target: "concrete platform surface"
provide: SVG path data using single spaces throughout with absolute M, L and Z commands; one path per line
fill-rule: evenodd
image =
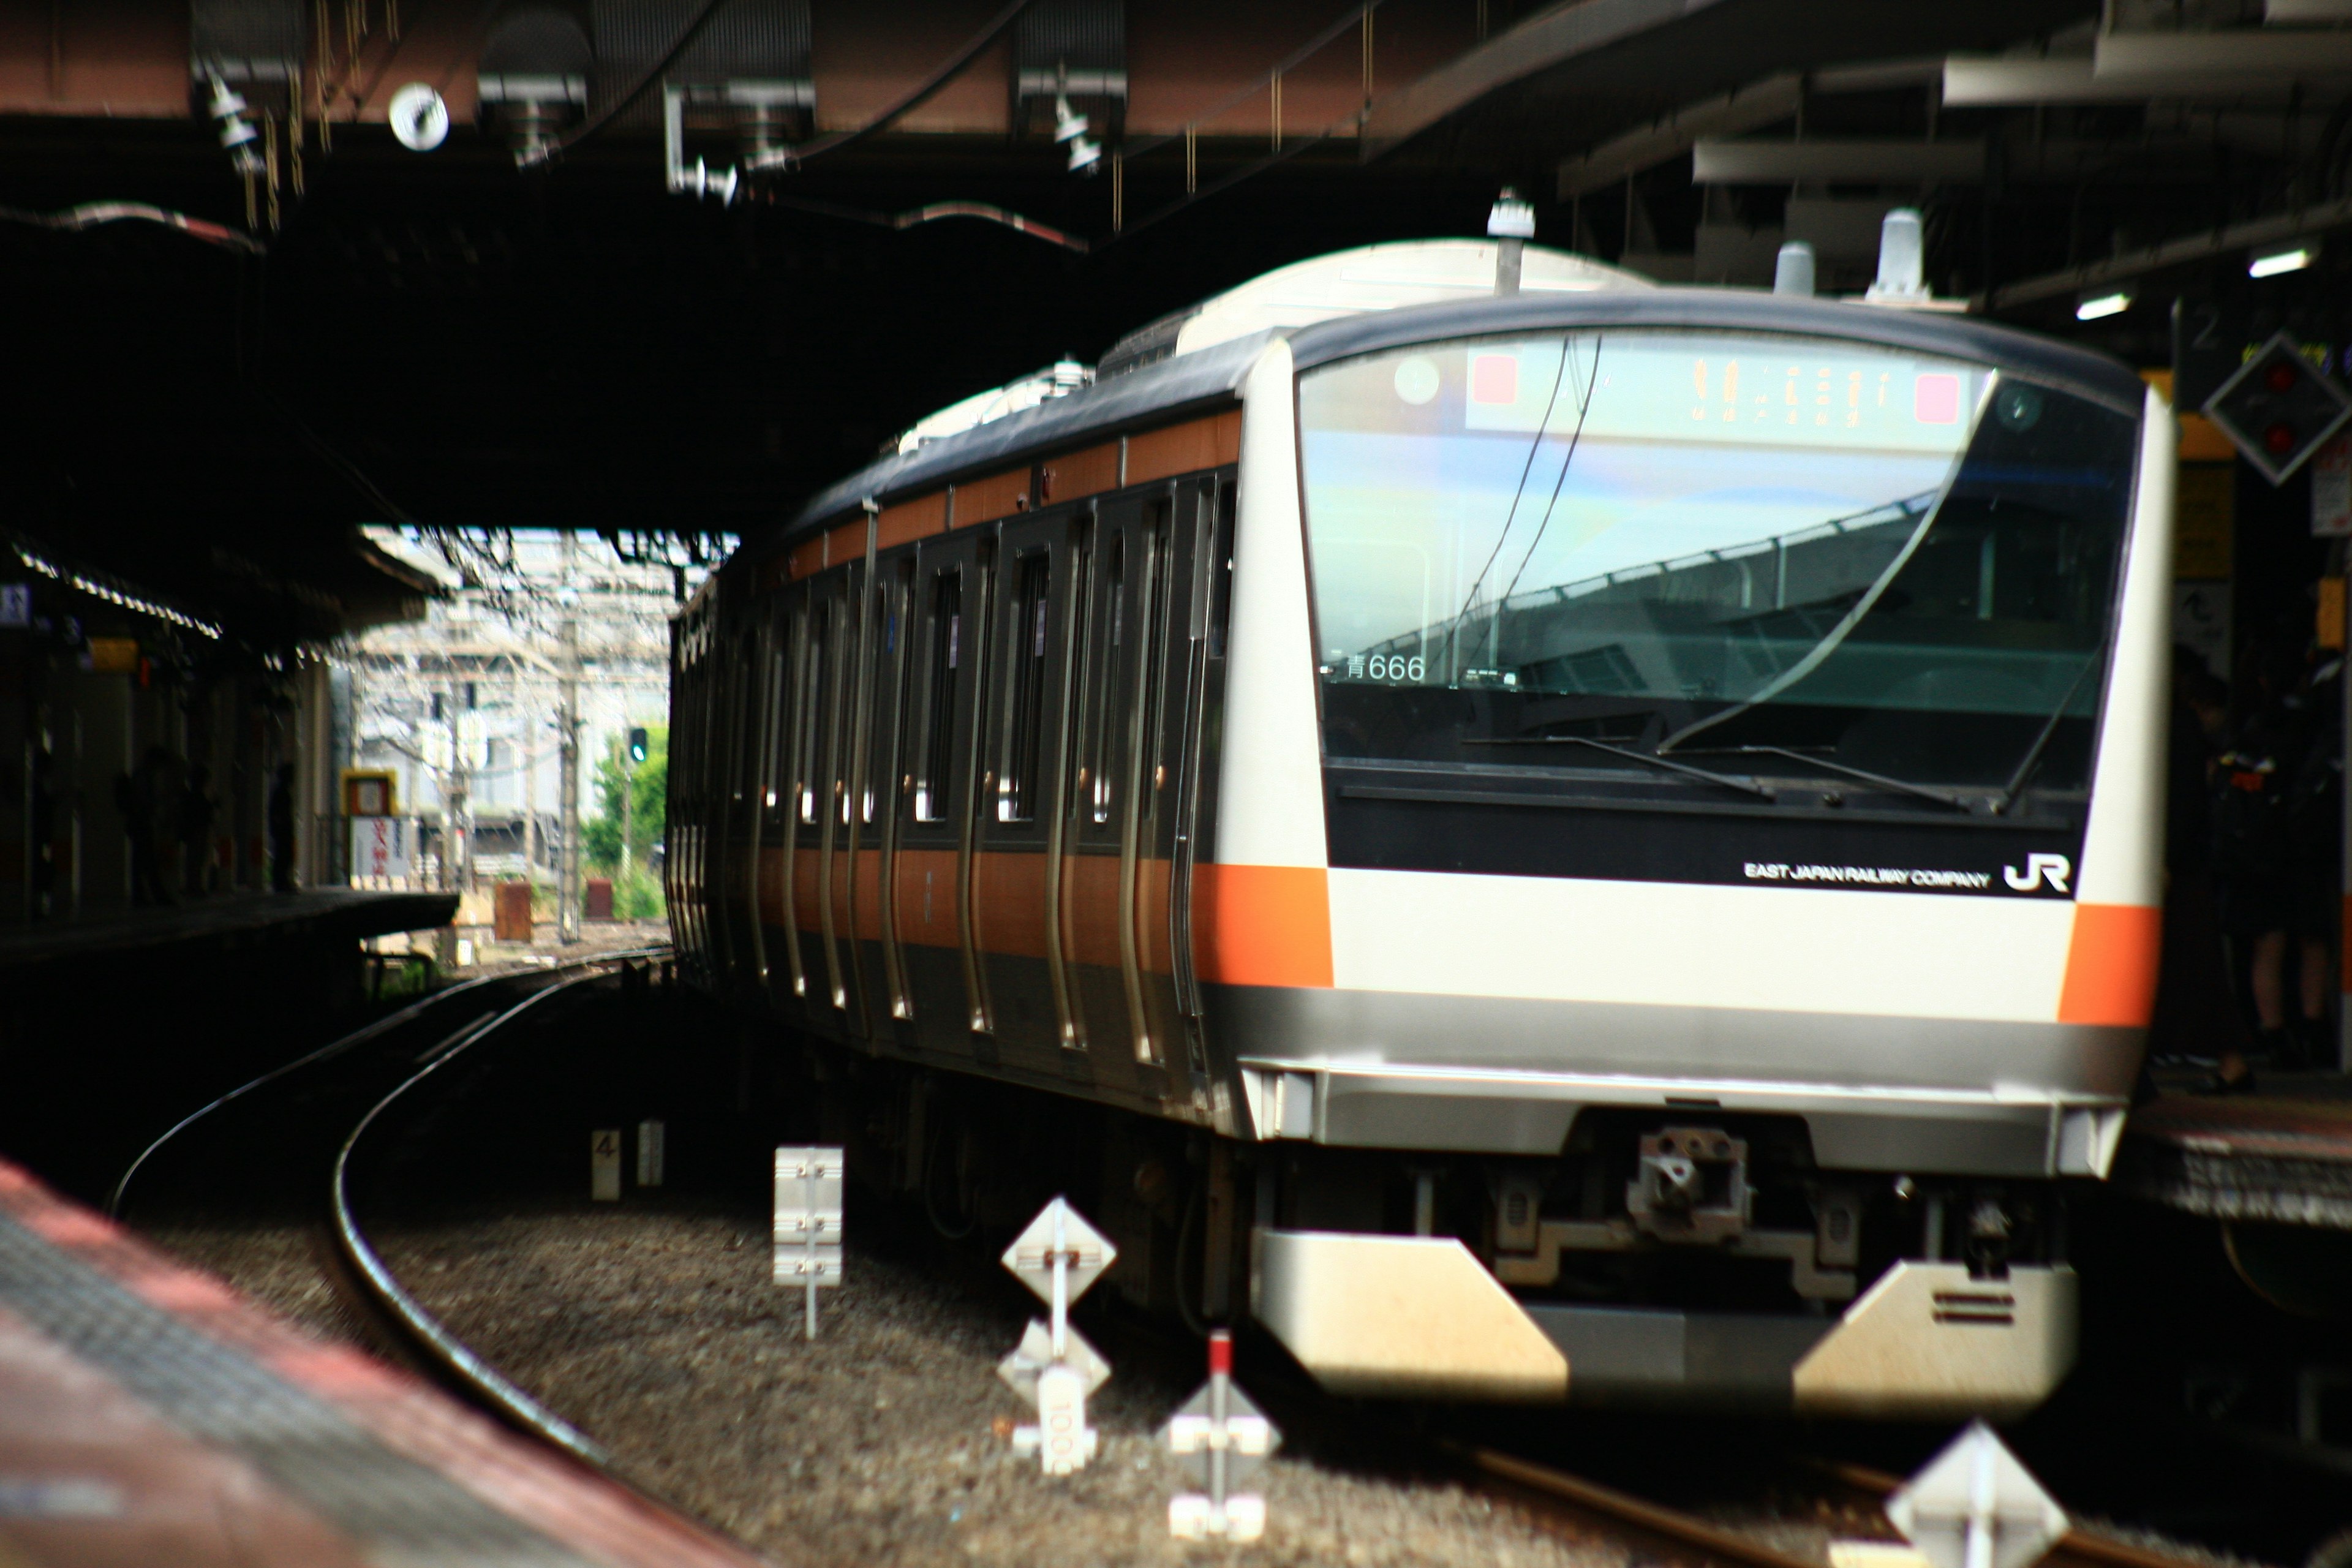
M 16 1167 L 0 1163 L 0 1563 L 10 1568 L 161 1563 L 474 1568 L 753 1568 L 752 1554 L 562 1455 L 517 1436 L 418 1380 L 349 1348 L 318 1341 L 253 1306 L 215 1279 L 182 1267 L 98 1215 L 53 1194 Z
M 16 981 L 45 966 L 149 952 L 179 954 L 242 948 L 284 940 L 351 939 L 437 927 L 447 923 L 457 909 L 457 895 L 450 892 L 362 891 L 344 888 L 292 892 L 229 894 L 89 918 L 0 928 L 0 976 Z
M 2126 1190 L 2184 1211 L 2217 1219 L 2267 1222 L 2352 1229 L 2352 1080 L 2336 1074 L 2262 1072 L 2257 1094 L 2216 1096 L 2168 1093 L 2131 1111 L 2116 1175 Z

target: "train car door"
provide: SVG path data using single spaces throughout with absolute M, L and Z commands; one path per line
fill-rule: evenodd
M 1192 949 L 1192 888 L 1196 849 L 1214 818 L 1215 726 L 1210 721 L 1222 699 L 1226 618 L 1229 612 L 1233 512 L 1231 481 L 1211 479 L 1179 480 L 1170 494 L 1168 596 L 1158 647 L 1165 671 L 1150 693 L 1156 710 L 1148 717 L 1153 784 L 1140 830 L 1139 925 L 1147 954 L 1146 1011 L 1165 1047 L 1161 1059 L 1172 1073 L 1203 1076 L 1210 1069 L 1200 1028 L 1201 997 Z
M 743 714 L 739 674 L 740 634 L 724 624 L 714 640 L 717 655 L 713 674 L 712 730 L 702 769 L 706 799 L 710 803 L 705 835 L 702 909 L 711 952 L 722 986 L 731 985 L 740 975 L 737 940 L 738 905 L 730 896 L 740 869 L 740 852 L 734 839 L 740 818 L 739 779 Z
M 898 1001 L 923 1048 L 993 1062 L 990 1005 L 971 913 L 986 691 L 985 682 L 996 542 L 988 531 L 975 529 L 923 541 L 909 590 L 908 677 L 896 845 L 891 858 L 890 911 L 905 987 Z
M 773 993 L 778 987 L 777 969 L 783 966 L 785 942 L 780 941 L 786 921 L 781 876 L 787 817 L 782 799 L 792 621 L 787 595 L 780 593 L 760 601 L 759 731 L 751 806 L 753 825 L 747 917 L 753 941 L 756 979 L 764 992 Z
M 876 1038 L 912 1043 L 900 1025 L 911 1016 L 911 1000 L 897 904 L 898 869 L 904 795 L 912 784 L 905 767 L 918 565 L 910 553 L 877 562 L 869 648 L 862 816 L 855 882 L 864 963 L 861 971 L 867 983 L 866 1007 Z
M 864 1033 L 850 876 L 853 856 L 853 784 L 863 776 L 855 758 L 856 704 L 863 676 L 860 654 L 865 626 L 862 563 L 827 572 L 811 582 L 812 612 L 819 615 L 812 790 L 803 798 L 805 828 L 814 828 L 813 878 L 823 990 L 815 998 L 814 1016 L 851 1036 Z
M 1065 806 L 1067 849 L 1063 860 L 1063 932 L 1074 994 L 1101 1079 L 1157 1100 L 1164 1091 L 1166 998 L 1155 1005 L 1150 991 L 1166 987 L 1165 942 L 1167 877 L 1150 857 L 1145 830 L 1151 815 L 1160 693 L 1167 669 L 1165 637 L 1170 586 L 1171 495 L 1102 502 L 1097 516 L 1072 784 Z
M 822 966 L 812 949 L 819 925 L 814 912 L 813 846 L 809 841 L 817 795 L 817 714 L 821 673 L 823 605 L 821 595 L 797 583 L 786 594 L 782 612 L 784 643 L 778 772 L 780 802 L 776 871 L 779 937 L 783 961 L 776 984 L 789 1014 L 814 1023 L 820 999 Z
M 988 747 L 982 775 L 971 901 L 992 1036 L 1010 1058 L 1087 1079 L 1085 1021 L 1073 1001 L 1063 933 L 1061 874 L 1077 666 L 1087 641 L 1079 623 L 1087 606 L 1092 520 L 1090 509 L 1010 520 L 999 528 Z

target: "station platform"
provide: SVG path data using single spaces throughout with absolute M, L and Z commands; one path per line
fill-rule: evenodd
M 2116 1175 L 2124 1190 L 2182 1211 L 2217 1220 L 2273 1223 L 2352 1230 L 2352 1079 L 2337 1074 L 2263 1072 L 2256 1095 L 2210 1096 L 2167 1093 L 2130 1112 Z
M 47 968 L 148 955 L 173 960 L 284 942 L 345 942 L 392 932 L 436 928 L 449 922 L 459 902 L 455 892 L 365 891 L 343 888 L 291 892 L 228 894 L 89 918 L 0 928 L 0 984 L 22 983 Z
M 181 1266 L 97 1215 L 54 1194 L 16 1166 L 0 1162 L 0 1563 L 10 1568 L 250 1565 L 551 1568 L 755 1568 L 751 1553 L 583 1465 L 514 1434 L 412 1376 L 348 1347 L 320 1341 L 257 1308 L 212 1278 Z

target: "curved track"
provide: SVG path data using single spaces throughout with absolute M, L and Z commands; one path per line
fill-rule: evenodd
M 443 1328 L 405 1289 L 365 1235 L 351 1194 L 355 1169 L 397 1131 L 395 1111 L 439 1071 L 509 1030 L 549 1001 L 631 964 L 667 963 L 672 951 L 665 946 L 602 954 L 553 966 L 469 980 L 432 994 L 232 1089 L 178 1121 L 140 1153 L 117 1181 L 106 1207 L 119 1220 L 143 1174 L 150 1188 L 170 1163 L 215 1161 L 215 1188 L 242 1186 L 272 1201 L 298 1193 L 323 1196 L 327 1227 L 349 1291 L 373 1322 L 441 1381 L 503 1421 L 609 1473 L 609 1458 L 597 1445 L 522 1392 Z
M 365 1112 L 342 1142 L 335 1156 L 330 1185 L 331 1215 L 336 1247 L 352 1277 L 381 1314 L 397 1325 L 415 1349 L 428 1356 L 444 1377 L 456 1383 L 505 1420 L 599 1468 L 610 1469 L 610 1458 L 600 1447 L 521 1391 L 451 1334 L 404 1288 L 361 1228 L 351 1203 L 352 1173 L 355 1160 L 372 1131 L 383 1138 L 389 1112 L 432 1077 L 551 997 L 600 978 L 619 958 L 574 965 L 584 971 L 557 981 L 450 1038 Z

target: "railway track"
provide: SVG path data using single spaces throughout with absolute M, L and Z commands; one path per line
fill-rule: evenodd
M 232 1089 L 181 1119 L 143 1150 L 118 1180 L 107 1202 L 109 1215 L 123 1219 L 135 1192 L 160 1184 L 160 1173 L 174 1164 L 198 1167 L 197 1186 L 209 1203 L 273 1202 L 299 1193 L 323 1199 L 320 1210 L 340 1273 L 340 1294 L 380 1342 L 499 1419 L 621 1479 L 602 1447 L 505 1379 L 424 1310 L 387 1265 L 361 1222 L 353 1191 L 362 1167 L 383 1157 L 401 1131 L 401 1110 L 416 1111 L 425 1085 L 560 998 L 635 965 L 667 962 L 671 950 L 662 946 L 595 955 L 541 969 L 476 978 L 436 993 Z
M 1465 1466 L 1505 1496 L 1576 1527 L 1613 1533 L 1653 1554 L 1696 1568 L 1821 1568 L 1820 1563 L 1688 1513 L 1661 1505 L 1564 1470 L 1492 1448 L 1463 1447 L 1456 1450 Z M 1896 1542 L 1902 1539 L 1879 1510 L 1902 1483 L 1902 1479 L 1843 1461 L 1803 1458 L 1797 1464 L 1821 1482 L 1821 1498 L 1857 1528 L 1852 1538 Z M 2042 1568 L 2212 1568 L 2210 1557 L 2158 1550 L 2076 1524 L 2041 1561 Z
M 174 1127 L 124 1173 L 109 1207 L 119 1214 L 176 1163 L 203 1158 L 195 1144 L 268 1151 L 257 1165 L 229 1172 L 268 1189 L 298 1183 L 321 1207 L 347 1298 L 362 1309 L 367 1326 L 414 1363 L 506 1423 L 557 1447 L 632 1489 L 654 1496 L 568 1419 L 541 1404 L 422 1306 L 367 1231 L 362 1193 L 370 1173 L 381 1177 L 466 1065 L 488 1059 L 502 1038 L 516 1037 L 624 964 L 661 960 L 667 950 L 646 950 L 455 986 L 226 1094 Z M 1412 1439 L 1398 1431 L 1410 1474 L 1462 1480 L 1474 1491 L 1513 1507 L 1545 1531 L 1626 1548 L 1636 1561 L 1696 1568 L 1822 1568 L 1820 1562 L 1742 1531 L 1523 1454 L 1458 1439 Z M 1791 1519 L 1806 1517 L 1806 1489 L 1844 1538 L 1896 1540 L 1879 1508 L 1899 1481 L 1862 1465 L 1809 1459 Z M 2046 1560 L 2056 1568 L 2210 1568 L 2211 1558 L 2163 1551 L 2077 1527 Z

